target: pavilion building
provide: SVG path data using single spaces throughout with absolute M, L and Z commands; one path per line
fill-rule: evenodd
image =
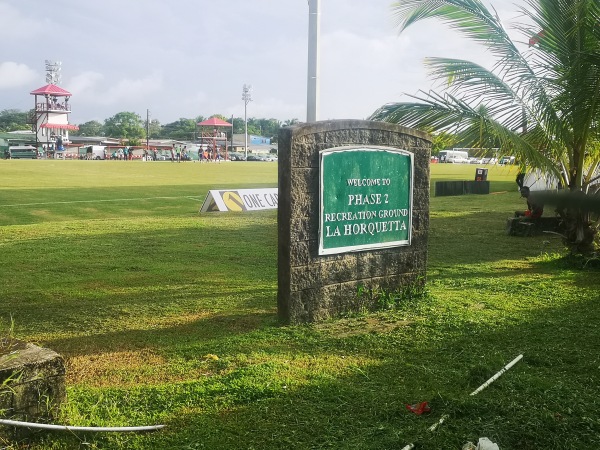
M 64 145 L 69 142 L 69 131 L 79 130 L 78 126 L 69 124 L 69 116 L 71 109 L 69 102 L 71 93 L 54 84 L 48 84 L 29 93 L 35 96 L 35 107 L 31 118 L 30 119 L 33 126 L 36 139 L 36 148 L 43 147 L 46 151 L 51 152 L 60 151 L 64 150 Z

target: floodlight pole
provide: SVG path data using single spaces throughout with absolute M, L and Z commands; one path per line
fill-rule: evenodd
M 320 30 L 320 0 L 308 0 L 309 6 L 309 19 L 308 42 L 308 62 L 307 97 L 307 122 L 314 122 L 318 120 L 319 100 L 319 45 L 318 45 Z
M 251 85 L 243 84 L 243 90 L 242 99 L 245 105 L 244 111 L 245 129 L 245 157 L 247 161 L 248 145 L 248 135 L 247 112 L 247 106 L 250 101 L 252 101 L 251 96 Z

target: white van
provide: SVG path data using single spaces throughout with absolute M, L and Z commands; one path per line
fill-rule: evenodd
M 439 163 L 464 163 L 469 164 L 469 156 L 467 151 L 451 150 L 443 150 L 439 152 Z
M 107 158 L 105 148 L 107 147 L 103 146 L 95 145 L 91 145 L 86 147 L 85 146 L 86 152 L 85 159 L 92 160 L 103 160 Z

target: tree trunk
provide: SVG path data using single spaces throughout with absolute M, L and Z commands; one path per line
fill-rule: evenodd
M 561 218 L 561 233 L 564 237 L 563 241 L 566 246 L 570 249 L 572 253 L 586 255 L 594 254 L 595 248 L 594 242 L 596 235 L 595 223 L 591 220 L 590 213 L 577 208 L 566 205 L 561 205 L 556 209 Z M 579 191 L 582 196 L 584 192 Z

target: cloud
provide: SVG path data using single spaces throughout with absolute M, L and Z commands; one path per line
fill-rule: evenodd
M 29 108 L 28 92 L 44 84 L 43 63 L 46 58 L 62 61 L 62 86 L 73 94 L 73 122 L 105 118 L 122 111 L 150 112 L 162 122 L 168 123 L 179 118 L 218 113 L 240 117 L 245 113 L 240 91 L 244 83 L 252 84 L 256 91 L 247 113 L 252 117 L 275 117 L 280 119 L 305 118 L 306 104 L 308 5 L 306 1 L 256 0 L 230 0 L 226 2 L 199 2 L 195 0 L 179 0 L 175 9 L 162 0 L 148 0 L 144 2 L 60 0 L 56 3 L 33 0 L 0 0 L 0 37 L 4 37 L 0 65 L 0 90 L 3 102 L 13 108 Z M 473 47 L 438 21 L 421 21 L 399 35 L 390 6 L 391 0 L 330 0 L 321 4 L 321 78 L 320 115 L 322 119 L 345 118 L 365 118 L 385 102 L 398 101 L 404 92 L 413 93 L 432 86 L 422 62 L 426 56 L 448 56 L 485 61 Z M 493 0 L 494 5 L 510 17 L 513 0 Z M 27 67 L 38 68 L 36 79 Z
M 96 87 L 104 78 L 102 74 L 95 72 L 91 71 L 87 71 L 80 74 L 70 79 L 66 87 L 72 94 L 77 95 L 92 97 Z
M 364 118 L 370 115 L 377 107 L 395 97 L 402 90 L 400 85 L 394 83 L 406 69 L 402 56 L 407 53 L 410 40 L 406 37 L 397 37 L 393 35 L 377 37 L 359 35 L 353 32 L 341 30 L 324 36 L 321 55 L 321 97 L 320 106 L 322 119 L 345 118 Z
M 247 109 L 248 118 L 277 118 L 280 120 L 290 119 L 295 118 L 301 120 L 305 120 L 306 108 L 306 104 L 295 104 L 291 102 L 276 98 L 270 97 L 266 98 L 250 102 Z M 233 105 L 227 109 L 228 113 L 227 116 L 233 115 L 238 116 L 240 108 L 238 105 Z M 299 116 L 299 111 L 302 114 Z
M 26 65 L 14 62 L 2 62 L 0 65 L 0 89 L 10 89 L 28 85 L 32 83 L 36 79 L 40 76 L 33 70 Z
M 69 89 L 74 96 L 76 95 L 79 102 L 88 104 L 105 105 L 125 104 L 135 101 L 146 99 L 150 95 L 154 94 L 161 91 L 163 87 L 163 78 L 161 74 L 156 72 L 142 78 L 125 78 L 112 82 L 106 78 L 103 74 L 91 71 L 89 72 L 84 72 L 72 78 L 68 83 Z
M 163 80 L 161 75 L 156 72 L 146 77 L 135 79 L 123 79 L 114 84 L 106 91 L 101 100 L 105 104 L 115 104 L 120 102 L 124 102 L 132 100 L 140 100 L 145 98 L 154 93 L 161 91 L 163 86 Z
M 47 20 L 38 20 L 28 17 L 15 8 L 5 2 L 0 1 L 0 16 L 2 19 L 2 24 L 0 27 L 0 39 L 7 40 L 2 44 L 7 46 L 6 41 L 13 43 L 16 40 L 31 39 L 48 29 L 49 24 Z

